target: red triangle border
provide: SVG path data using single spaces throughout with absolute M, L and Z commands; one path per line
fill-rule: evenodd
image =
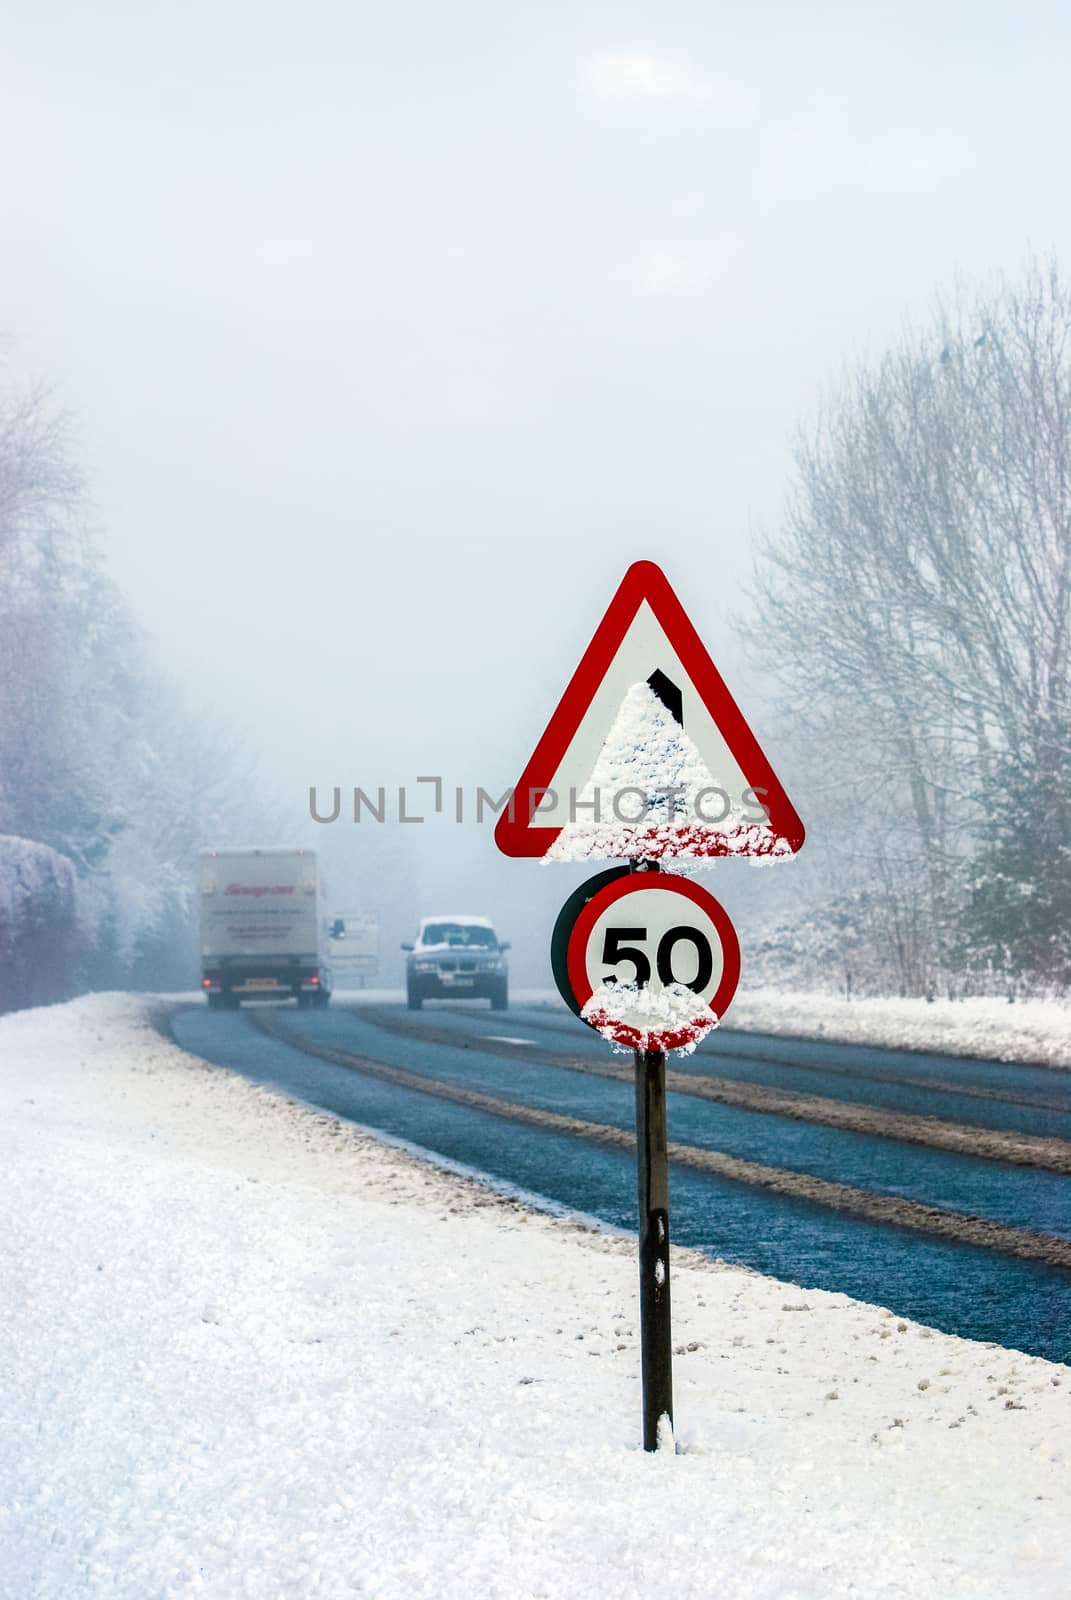
M 629 567 L 514 790 L 516 814 L 504 810 L 495 829 L 496 844 L 508 857 L 544 857 L 562 830 L 560 826 L 532 826 L 532 817 L 541 795 L 551 781 L 643 601 L 647 601 L 714 721 L 719 727 L 749 786 L 761 791 L 770 815 L 768 824 L 746 830 L 755 841 L 711 830 L 705 837 L 705 856 L 771 855 L 770 845 L 763 848 L 756 836 L 779 840 L 794 854 L 802 845 L 806 834 L 802 822 L 663 571 L 652 561 L 638 561 Z

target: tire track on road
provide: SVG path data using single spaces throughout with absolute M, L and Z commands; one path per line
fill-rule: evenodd
M 666 1068 L 666 1087 L 674 1093 L 781 1117 L 982 1158 L 1006 1164 L 1071 1175 L 1071 1142 L 1060 1138 L 958 1124 L 915 1113 L 902 1112 L 706 1075 L 699 1077 Z M 447 1046 L 632 1083 L 633 1067 L 613 1060 L 599 1062 L 587 1057 L 564 1055 L 538 1045 L 515 1045 L 427 1025 L 362 1005 L 354 1013 L 385 1032 L 416 1041 Z
M 772 1066 L 791 1072 L 810 1072 L 897 1087 L 913 1088 L 937 1094 L 944 1094 L 1050 1111 L 1065 1115 L 1071 1113 L 1071 1100 L 1049 1095 L 1025 1093 L 921 1075 L 877 1071 L 872 1068 L 813 1062 L 797 1062 L 772 1053 L 706 1047 L 702 1044 L 694 1060 L 705 1064 L 728 1060 Z M 548 1014 L 548 1020 L 519 1017 L 520 1024 L 544 1031 L 576 1036 L 575 1019 Z M 466 1019 L 488 1027 L 502 1024 L 502 1016 L 473 1010 L 464 1012 Z M 1055 1068 L 1044 1063 L 995 1063 L 1010 1068 L 1023 1065 L 1031 1070 L 1068 1072 L 1066 1068 Z M 833 1040 L 825 1041 L 803 1038 L 799 1042 L 805 1045 L 826 1043 L 838 1049 L 852 1049 L 851 1043 Z M 724 1034 L 714 1036 L 721 1039 L 735 1030 L 727 1028 Z M 350 1008 L 362 1015 L 366 1007 Z M 965 1062 L 981 1058 L 962 1057 Z M 786 1045 L 793 1041 L 785 1036 Z
M 855 1187 L 671 1141 L 667 1149 L 671 1163 L 874 1221 L 1071 1270 L 1071 1242 L 1054 1236 Z M 306 1038 L 282 1020 L 278 1012 L 249 1013 L 251 1025 L 306 1054 L 402 1087 L 509 1120 L 633 1152 L 636 1136 L 628 1130 L 514 1102 L 473 1089 L 466 1088 Z

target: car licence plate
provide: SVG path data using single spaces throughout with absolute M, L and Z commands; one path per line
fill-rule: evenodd
M 274 977 L 259 977 L 246 979 L 244 987 L 248 989 L 269 989 L 278 987 L 278 979 Z

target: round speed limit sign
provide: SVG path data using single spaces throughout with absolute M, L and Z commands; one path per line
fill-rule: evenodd
M 564 998 L 574 1011 L 616 1043 L 649 1050 L 677 1049 L 693 1042 L 725 1012 L 735 993 L 740 973 L 739 941 L 726 911 L 712 895 L 690 880 L 664 873 L 614 869 L 591 880 L 563 907 L 554 941 L 555 976 Z

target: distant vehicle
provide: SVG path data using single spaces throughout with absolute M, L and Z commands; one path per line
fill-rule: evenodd
M 202 851 L 200 865 L 202 985 L 210 1007 L 235 1008 L 243 998 L 261 995 L 292 995 L 300 1006 L 327 1006 L 332 988 L 322 890 L 315 851 L 301 849 L 249 848 Z
M 356 986 L 364 986 L 366 979 L 376 977 L 379 969 L 379 940 L 380 934 L 378 914 L 368 911 L 350 911 L 331 914 L 327 920 L 333 983 L 340 990 Z
M 508 964 L 504 954 L 510 949 L 509 943 L 498 939 L 491 921 L 486 916 L 456 915 L 427 916 L 422 919 L 415 944 L 404 943 L 401 948 L 407 952 L 406 971 L 407 1004 L 410 1009 L 419 1009 L 426 998 L 489 998 L 493 1010 L 505 1010 L 508 1005 Z

